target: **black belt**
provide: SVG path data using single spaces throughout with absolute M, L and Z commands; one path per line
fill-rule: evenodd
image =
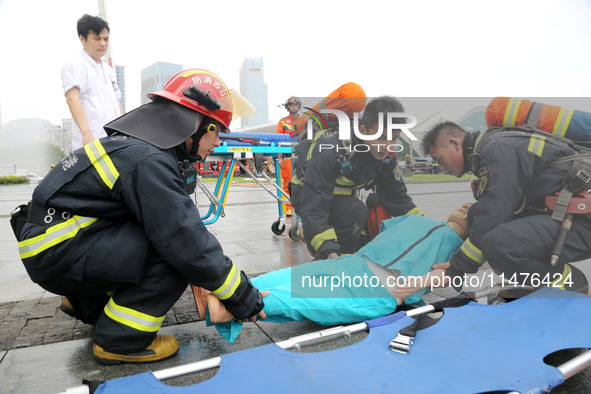
M 70 212 L 60 208 L 46 207 L 40 205 L 32 201 L 29 204 L 29 212 L 27 221 L 43 225 L 52 223 L 53 221 L 57 221 L 68 220 L 72 216 Z

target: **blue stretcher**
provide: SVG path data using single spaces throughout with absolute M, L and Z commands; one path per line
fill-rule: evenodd
M 249 133 L 234 132 L 234 133 L 220 135 L 222 146 L 216 147 L 213 154 L 207 157 L 206 161 L 223 161 L 219 175 L 212 193 L 200 177 L 202 176 L 197 176 L 197 184 L 211 202 L 206 214 L 201 218 L 206 225 L 215 223 L 220 216 L 224 216 L 224 209 L 234 173 L 236 164 L 245 172 L 260 186 L 272 195 L 278 201 L 278 220 L 272 224 L 272 231 L 276 234 L 282 234 L 285 229 L 285 214 L 283 210 L 283 204 L 289 204 L 289 196 L 280 188 L 281 180 L 279 164 L 280 156 L 284 160 L 291 159 L 292 149 L 292 142 L 289 135 L 283 134 Z M 275 181 L 268 177 L 262 169 L 263 157 L 273 157 L 275 164 Z M 251 161 L 256 169 L 257 175 L 253 174 L 244 164 L 246 160 Z M 266 180 L 266 184 L 260 181 L 258 177 L 262 177 Z M 269 185 L 276 190 L 269 189 Z
M 407 354 L 391 350 L 393 339 L 414 320 L 410 317 L 434 310 L 432 305 L 345 327 L 339 327 L 273 344 L 221 356 L 217 358 L 157 372 L 150 372 L 103 382 L 95 393 L 108 394 L 136 392 L 149 393 L 201 393 L 259 392 L 262 385 L 286 393 L 364 392 L 369 393 L 393 392 L 408 393 L 470 393 L 515 390 L 522 393 L 541 393 L 548 392 L 569 377 L 591 364 L 591 349 L 558 367 L 549 366 L 542 361 L 546 355 L 562 349 L 591 347 L 591 297 L 549 288 L 545 288 L 516 301 L 499 305 L 483 305 L 472 302 L 460 308 L 446 308 L 443 317 L 434 325 L 417 332 Z M 353 345 L 331 351 L 318 353 L 298 353 L 285 350 L 308 338 L 316 339 L 339 332 L 356 332 L 367 329 L 369 333 L 365 339 Z M 207 381 L 187 387 L 174 387 L 164 384 L 161 380 L 204 369 L 221 366 L 216 375 Z M 252 380 L 263 373 L 263 381 Z

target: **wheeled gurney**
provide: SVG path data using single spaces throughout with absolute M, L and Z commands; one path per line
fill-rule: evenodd
M 215 148 L 214 153 L 207 157 L 206 161 L 223 161 L 213 192 L 207 186 L 201 177 L 197 174 L 197 184 L 211 202 L 207 213 L 201 218 L 206 225 L 215 223 L 220 216 L 224 216 L 224 208 L 234 174 L 236 164 L 260 186 L 278 201 L 278 219 L 272 225 L 272 231 L 276 234 L 282 234 L 285 229 L 285 216 L 283 204 L 289 204 L 289 196 L 281 188 L 281 181 L 279 165 L 280 155 L 283 160 L 291 158 L 292 150 L 292 144 L 289 135 L 282 134 L 248 133 L 235 132 L 229 134 L 219 135 L 222 145 Z M 275 180 L 271 179 L 263 170 L 264 157 L 271 157 L 275 159 Z M 250 161 L 256 169 L 256 175 L 244 165 L 243 161 Z M 264 178 L 265 182 L 261 182 L 260 177 Z
M 259 392 L 262 386 L 288 393 L 364 392 L 371 393 L 392 392 L 411 393 L 473 393 L 513 391 L 523 393 L 539 393 L 548 392 L 568 378 L 591 364 L 591 349 L 557 368 L 544 364 L 543 359 L 546 355 L 562 349 L 591 347 L 591 297 L 549 288 L 543 289 L 510 303 L 498 305 L 481 305 L 473 302 L 458 308 L 447 308 L 438 323 L 413 334 L 406 352 L 392 351 L 392 344 L 413 322 L 412 317 L 437 309 L 431 305 L 344 327 L 333 328 L 276 344 L 272 344 L 174 368 L 116 379 L 102 383 L 96 392 L 103 394 L 138 392 L 148 393 L 243 392 Z M 369 335 L 357 344 L 326 352 L 305 354 L 284 350 L 284 348 L 297 348 L 307 341 L 315 341 L 369 329 Z M 217 366 L 221 367 L 214 377 L 201 383 L 185 387 L 171 387 L 159 381 Z

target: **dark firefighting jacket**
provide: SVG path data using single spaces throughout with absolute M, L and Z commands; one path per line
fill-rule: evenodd
M 64 158 L 40 183 L 33 193 L 32 205 L 41 216 L 25 225 L 19 237 L 20 256 L 32 280 L 41 283 L 65 272 L 68 277 L 78 281 L 87 276 L 136 283 L 141 278 L 149 247 L 153 249 L 191 283 L 211 290 L 235 316 L 252 316 L 259 294 L 247 278 L 223 252 L 219 242 L 206 228 L 193 201 L 185 192 L 174 148 L 163 150 L 141 140 L 124 136 L 113 136 L 94 141 Z M 93 259 L 101 264 L 86 264 Z M 93 267 L 99 272 L 89 272 L 89 267 Z
M 355 196 L 361 188 L 369 189 L 375 186 L 378 201 L 393 217 L 412 213 L 421 213 L 408 194 L 395 157 L 380 161 L 376 160 L 369 152 L 356 152 L 351 155 L 352 146 L 346 146 L 339 140 L 337 129 L 330 129 L 312 141 L 300 142 L 297 147 L 296 175 L 292 179 L 292 183 L 301 187 L 292 188 L 292 194 L 301 192 L 299 210 L 306 242 L 316 250 L 319 256 L 325 256 L 333 252 L 340 253 L 340 248 L 335 231 L 329 223 L 331 201 L 335 195 Z
M 480 161 L 474 168 L 474 175 L 479 179 L 472 185 L 477 202 L 470 207 L 468 215 L 470 235 L 452 258 L 450 267 L 446 270 L 446 274 L 451 277 L 475 272 L 485 260 L 480 245 L 484 236 L 498 225 L 515 219 L 517 214 L 525 209 L 544 209 L 545 196 L 559 192 L 562 187 L 562 181 L 573 162 L 549 165 L 551 162 L 561 157 L 574 154 L 574 150 L 567 145 L 554 139 L 531 133 L 514 131 L 502 131 L 486 136 L 482 142 L 478 157 L 471 159 Z M 464 156 L 468 152 L 464 146 Z

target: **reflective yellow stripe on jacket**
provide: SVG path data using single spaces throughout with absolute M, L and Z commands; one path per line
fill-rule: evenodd
M 306 161 L 309 161 L 312 157 L 312 153 L 313 155 L 314 148 L 319 138 L 328 130 L 325 129 L 321 129 L 323 130 L 318 131 L 314 137 L 309 148 L 307 156 Z
M 241 283 L 241 277 L 240 272 L 232 262 L 232 267 L 223 284 L 217 289 L 212 292 L 218 299 L 222 300 L 230 298 L 234 293 L 236 289 Z
M 157 332 L 160 328 L 165 317 L 165 316 L 156 317 L 125 307 L 116 304 L 111 297 L 104 309 L 105 314 L 110 318 L 124 325 L 140 331 L 149 332 Z
M 530 137 L 530 142 L 528 147 L 528 151 L 531 152 L 540 157 L 542 156 L 543 151 L 545 144 L 546 137 L 534 134 Z
M 461 245 L 461 250 L 465 255 L 479 264 L 483 264 L 485 260 L 481 250 L 475 246 L 474 245 L 470 240 L 470 238 L 469 238 Z
M 317 251 L 318 249 L 325 241 L 330 240 L 337 240 L 336 231 L 332 228 L 327 230 L 326 230 L 321 233 L 317 234 L 312 240 L 311 242 L 311 246 Z
M 98 139 L 97 139 L 84 146 L 86 152 L 92 164 L 99 174 L 104 183 L 111 189 L 113 188 L 115 183 L 119 176 L 119 173 L 102 145 Z
M 337 185 L 337 186 L 334 187 L 333 194 L 338 195 L 344 195 L 348 196 L 353 195 L 354 189 L 351 187 L 342 187 Z
M 412 214 L 422 216 L 424 216 L 424 213 L 420 209 L 419 207 L 415 207 L 409 211 L 404 216 Z
M 18 243 L 20 256 L 23 259 L 34 256 L 58 244 L 74 237 L 80 229 L 87 227 L 99 219 L 96 218 L 77 216 L 73 216 L 73 217 L 65 221 L 50 227 L 42 234 Z
M 333 194 L 338 195 L 353 195 L 360 189 L 371 183 L 373 179 L 365 183 L 360 185 L 356 185 L 353 181 L 344 176 L 339 176 L 335 182 L 336 184 L 334 189 Z
M 281 121 L 281 124 L 283 128 L 285 128 L 290 131 L 293 131 L 293 127 L 292 125 L 287 123 L 283 121 Z

